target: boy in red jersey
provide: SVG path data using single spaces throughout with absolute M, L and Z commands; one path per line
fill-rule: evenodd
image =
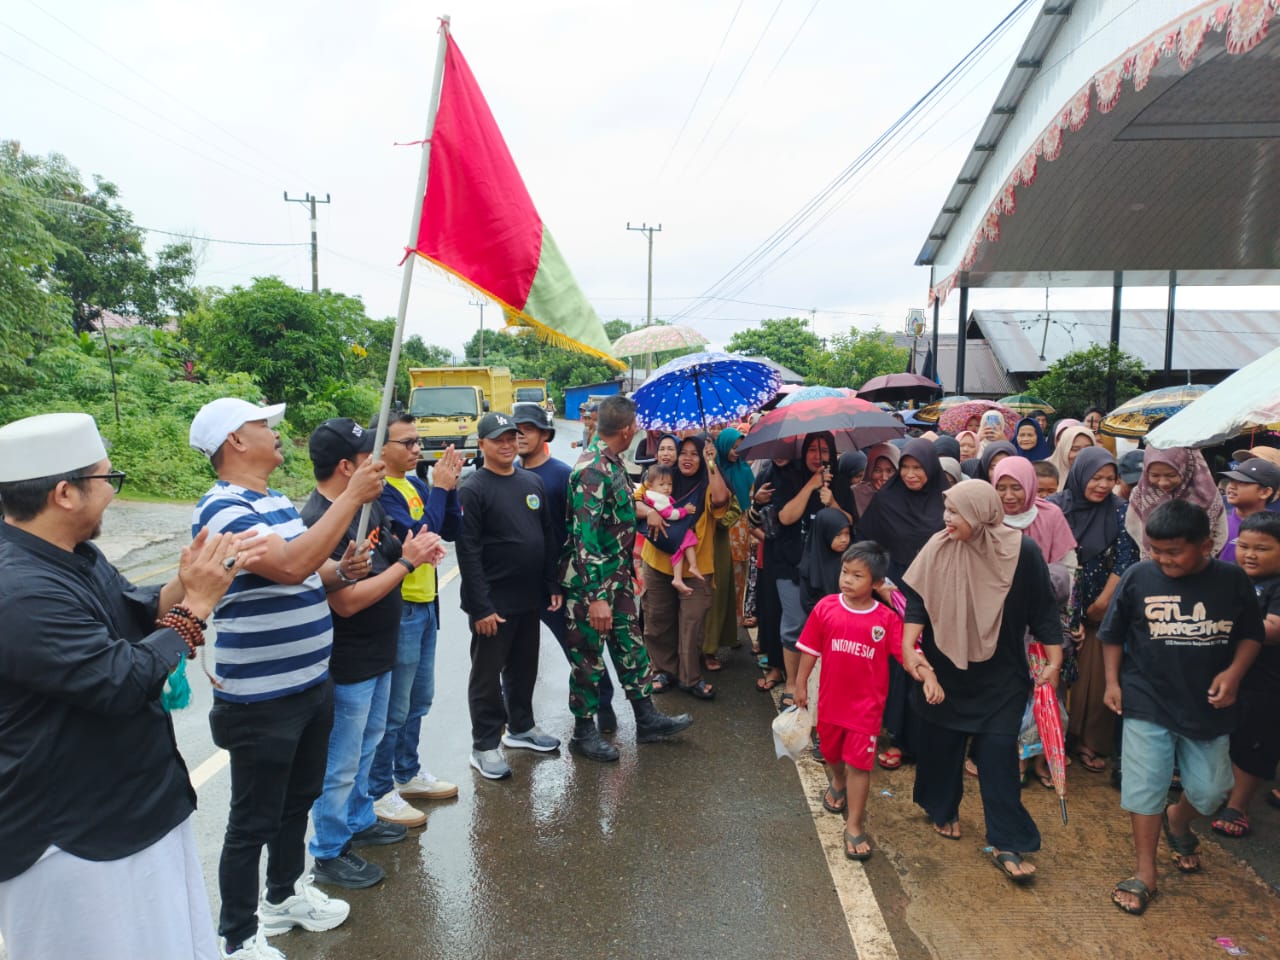
M 913 677 L 923 683 L 927 702 L 940 703 L 944 695 L 924 657 L 914 650 L 902 650 L 902 620 L 894 610 L 876 599 L 876 592 L 883 587 L 889 561 L 887 550 L 870 540 L 852 544 L 843 555 L 839 582 L 840 592 L 823 598 L 812 610 L 797 644 L 801 655 L 794 698 L 798 707 L 808 706 L 808 678 L 819 657 L 823 663 L 818 682 L 818 735 L 823 747 L 830 784 L 823 798 L 824 809 L 845 815 L 844 854 L 851 860 L 867 860 L 873 852 L 864 825 L 870 777 L 889 684 L 888 657 L 896 657 Z

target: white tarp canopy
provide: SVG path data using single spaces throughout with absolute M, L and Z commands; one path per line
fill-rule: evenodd
M 1111 286 L 1120 270 L 1124 285 L 1166 285 L 1174 269 L 1178 285 L 1280 284 L 1280 22 L 1280 0 L 1140 0 L 1046 0 L 916 261 L 935 268 L 933 294 L 944 297 L 961 279 L 970 287 Z
M 1213 446 L 1252 429 L 1280 422 L 1280 347 L 1236 372 L 1148 433 L 1145 439 L 1148 445 L 1160 448 Z

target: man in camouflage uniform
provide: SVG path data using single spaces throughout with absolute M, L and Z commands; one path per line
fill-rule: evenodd
M 570 707 L 576 721 L 570 751 L 591 759 L 605 762 L 618 759 L 618 749 L 601 737 L 593 720 L 598 707 L 597 685 L 604 670 L 603 652 L 606 641 L 636 716 L 638 743 L 658 741 L 685 730 L 693 721 L 687 713 L 670 718 L 657 711 L 652 702 L 649 659 L 637 626 L 637 610 L 631 573 L 636 526 L 634 491 L 619 455 L 629 447 L 636 431 L 634 401 L 615 395 L 599 403 L 595 436 L 570 474 L 568 497 L 568 539 L 562 564 L 568 622 L 565 646 L 573 667 L 570 680 Z

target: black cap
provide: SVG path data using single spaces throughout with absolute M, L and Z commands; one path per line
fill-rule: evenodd
M 515 423 L 510 415 L 497 412 L 490 412 L 480 419 L 477 432 L 479 439 L 491 440 L 509 432 L 514 432 L 516 428 Z
M 1120 480 L 1130 486 L 1135 485 L 1141 478 L 1144 466 L 1144 450 L 1130 450 L 1121 456 L 1118 461 L 1118 472 Z
M 372 452 L 376 433 L 361 426 L 351 418 L 334 418 L 323 422 L 314 430 L 309 440 L 309 452 L 313 465 L 321 469 L 335 468 L 341 460 L 354 460 L 357 454 Z
M 1275 491 L 1280 491 L 1280 467 L 1264 459 L 1258 458 L 1253 458 L 1240 463 L 1235 470 L 1222 472 L 1220 475 L 1239 482 L 1250 483 L 1272 488 Z
M 549 433 L 548 439 L 554 439 L 555 434 L 554 421 L 549 411 L 537 403 L 529 402 L 521 402 L 513 405 L 512 421 L 516 424 L 530 424 Z

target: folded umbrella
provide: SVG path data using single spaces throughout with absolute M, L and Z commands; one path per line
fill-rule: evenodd
M 1066 754 L 1059 702 L 1051 684 L 1046 683 L 1035 688 L 1033 695 L 1033 712 L 1040 735 L 1046 761 L 1055 790 L 1059 800 L 1063 825 L 1068 822 L 1066 802 Z M 1048 664 L 1047 652 L 1039 640 L 1028 645 L 1028 658 L 1033 678 Z

